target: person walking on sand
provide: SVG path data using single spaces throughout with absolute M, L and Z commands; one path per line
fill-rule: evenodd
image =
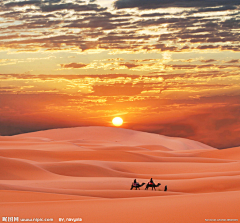
M 167 191 L 167 185 L 165 185 L 164 191 Z

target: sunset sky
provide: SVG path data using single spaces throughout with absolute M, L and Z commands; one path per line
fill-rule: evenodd
M 0 135 L 9 135 L 52 128 L 95 125 L 112 126 L 111 119 L 119 115 L 124 121 L 123 128 L 145 131 L 170 136 L 183 137 L 199 141 L 218 148 L 226 148 L 240 145 L 240 12 L 240 0 L 232 0 L 96 0 L 85 1 L 81 0 L 0 0 Z

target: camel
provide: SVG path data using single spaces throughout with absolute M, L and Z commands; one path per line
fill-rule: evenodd
M 136 190 L 139 189 L 140 191 L 140 187 L 141 187 L 146 183 L 141 183 L 143 184 L 135 184 L 137 185 L 132 184 L 130 190 L 133 190 L 131 189 L 136 188 Z
M 153 187 L 156 191 L 156 187 L 160 186 L 162 184 L 158 183 L 157 185 L 153 183 L 154 184 L 149 184 L 149 182 L 146 186 L 145 190 L 148 190 L 149 186 L 150 188 L 151 186 L 153 191 Z

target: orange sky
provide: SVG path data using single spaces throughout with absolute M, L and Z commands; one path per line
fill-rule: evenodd
M 5 0 L 0 3 L 0 18 L 0 135 L 8 135 L 50 128 L 93 125 L 112 126 L 111 121 L 114 116 L 121 116 L 124 120 L 123 128 L 127 128 L 157 133 L 170 136 L 190 138 L 219 148 L 223 148 L 240 145 L 239 133 L 240 129 L 239 115 L 240 111 L 240 81 L 239 14 L 240 5 L 238 0 L 197 1 L 183 0 L 171 0 L 167 2 L 162 0 L 152 0 L 146 1 L 140 0 L 94 1 L 40 0 L 19 1 Z

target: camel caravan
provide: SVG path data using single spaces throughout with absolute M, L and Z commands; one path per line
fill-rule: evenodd
M 148 190 L 149 187 L 156 190 L 156 187 L 158 187 L 162 184 L 160 183 L 156 184 L 154 183 L 152 177 L 149 182 L 147 184 L 145 188 L 145 190 Z M 145 186 L 145 183 L 139 184 L 136 180 L 135 178 L 134 181 L 131 186 L 130 190 L 132 190 L 134 187 L 137 191 L 138 188 L 140 191 L 140 186 L 141 188 L 144 184 Z M 167 185 L 165 185 L 164 191 L 167 191 Z

